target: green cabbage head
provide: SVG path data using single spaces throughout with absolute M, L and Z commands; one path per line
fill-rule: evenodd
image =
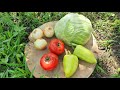
M 81 45 L 85 45 L 87 43 L 91 36 L 91 34 L 93 30 L 92 25 L 89 19 L 82 15 L 75 13 L 70 13 L 66 15 L 57 22 L 54 29 L 55 30 L 55 34 L 57 38 L 61 40 L 66 44 L 70 46 L 75 45 L 73 44 Z

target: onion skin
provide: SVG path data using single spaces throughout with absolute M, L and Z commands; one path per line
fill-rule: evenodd
M 36 40 L 32 37 L 32 33 L 31 32 L 28 38 L 31 42 L 34 42 Z
M 53 37 L 54 33 L 54 31 L 53 27 L 47 26 L 43 31 L 45 36 L 49 38 Z
M 34 47 L 39 50 L 42 50 L 46 48 L 47 46 L 47 41 L 44 39 L 37 39 L 34 43 Z
M 44 36 L 43 31 L 39 28 L 37 28 L 33 30 L 30 34 L 28 38 L 31 42 L 35 42 L 36 39 L 39 39 L 43 37 Z
M 33 30 L 32 35 L 33 39 L 36 39 L 34 40 L 42 38 L 44 34 L 43 35 L 43 31 L 39 28 L 37 28 Z

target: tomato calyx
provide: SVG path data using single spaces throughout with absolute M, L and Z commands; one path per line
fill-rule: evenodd
M 47 56 L 45 59 L 45 61 L 49 61 L 50 59 L 51 58 Z
M 58 41 L 57 46 L 59 47 L 61 45 Z

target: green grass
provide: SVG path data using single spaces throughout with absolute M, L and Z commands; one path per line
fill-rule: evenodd
M 29 33 L 35 28 L 40 26 L 41 25 L 46 22 L 59 20 L 61 18 L 66 14 L 70 12 L 3 12 L 5 13 L 0 12 L 0 78 L 33 78 L 32 74 L 29 71 L 25 61 L 24 50 L 25 46 L 28 41 L 27 36 L 28 38 Z M 90 19 L 93 25 L 93 27 L 95 30 L 95 32 L 99 32 L 105 34 L 103 33 L 109 32 L 113 32 L 114 29 L 118 29 L 117 30 L 116 32 L 120 32 L 120 21 L 117 15 L 119 14 L 116 12 L 79 12 L 79 13 L 84 15 Z M 105 42 L 100 44 L 102 45 L 103 44 L 104 47 L 108 47 L 110 45 L 114 45 L 113 42 L 114 41 L 115 43 L 115 40 L 117 44 L 120 44 L 120 42 L 118 42 L 108 35 L 105 36 L 109 38 L 108 42 L 106 38 Z M 101 69 L 101 66 L 97 66 L 96 71 L 97 74 L 99 70 L 103 72 L 101 73 L 105 72 Z M 117 28 L 112 28 L 115 27 Z
M 4 13 L 0 13 L 0 78 L 29 78 L 33 77 L 28 68 L 25 62 L 24 50 L 25 46 L 28 41 L 27 36 L 28 38 L 29 33 L 35 28 L 41 25 L 46 22 L 56 20 L 58 20 L 66 14 L 64 13 L 59 13 L 57 12 L 53 13 L 47 12 L 43 13 L 33 12 L 8 12 L 10 13 L 5 12 Z

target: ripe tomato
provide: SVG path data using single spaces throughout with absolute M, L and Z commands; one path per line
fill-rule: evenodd
M 43 69 L 48 71 L 52 70 L 57 67 L 58 63 L 58 56 L 53 53 L 47 53 L 49 54 L 45 54 L 41 57 L 40 62 L 40 64 Z
M 58 55 L 62 54 L 64 51 L 64 44 L 61 40 L 57 39 L 54 39 L 50 41 L 49 46 L 49 50 L 53 53 L 57 54 Z

